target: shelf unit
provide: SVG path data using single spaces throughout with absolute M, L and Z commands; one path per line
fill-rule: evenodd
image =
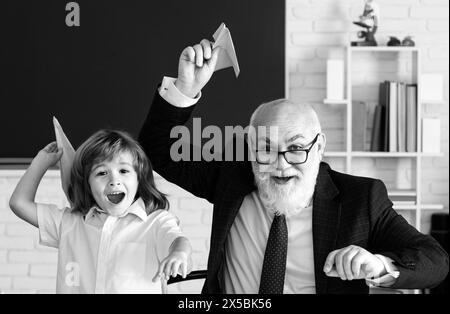
M 345 157 L 349 155 L 352 157 L 365 157 L 370 158 L 368 157 L 379 158 L 404 158 L 411 157 L 411 158 L 420 156 L 423 157 L 442 157 L 445 155 L 442 153 L 429 153 L 407 152 L 356 152 L 358 151 L 352 152 L 340 152 L 332 151 L 330 152 L 326 152 L 325 155 L 327 157 Z
M 354 47 L 350 46 L 346 48 L 346 76 L 345 80 L 346 92 L 345 99 L 335 100 L 325 99 L 324 103 L 330 105 L 346 107 L 346 143 L 344 151 L 331 151 L 325 153 L 325 157 L 332 158 L 341 158 L 345 159 L 345 167 L 347 173 L 352 173 L 352 168 L 355 160 L 359 158 L 395 158 L 399 160 L 408 160 L 412 163 L 415 160 L 415 186 L 414 190 L 415 204 L 406 204 L 394 205 L 394 209 L 400 211 L 415 211 L 414 225 L 420 232 L 421 226 L 421 217 L 423 211 L 434 210 L 442 210 L 444 205 L 436 204 L 424 204 L 422 200 L 423 187 L 422 184 L 422 162 L 423 158 L 438 157 L 444 156 L 442 153 L 436 154 L 425 153 L 421 152 L 422 142 L 421 136 L 422 132 L 421 127 L 423 99 L 422 101 L 419 87 L 417 90 L 417 152 L 381 152 L 359 151 L 353 151 L 352 134 L 353 94 L 353 86 L 352 75 L 354 55 L 363 53 L 376 54 L 383 54 L 382 59 L 387 60 L 393 55 L 397 57 L 401 54 L 409 54 L 412 61 L 411 70 L 411 82 L 420 87 L 421 59 L 421 52 L 419 48 L 415 47 Z M 366 99 L 355 99 L 358 101 L 363 101 Z

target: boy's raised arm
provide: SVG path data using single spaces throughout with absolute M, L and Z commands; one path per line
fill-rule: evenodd
M 63 151 L 58 149 L 56 142 L 52 142 L 39 152 L 32 162 L 30 166 L 20 180 L 15 189 L 10 199 L 9 204 L 13 212 L 20 218 L 38 228 L 37 207 L 35 201 L 35 197 L 37 189 L 42 178 L 46 171 L 60 159 Z

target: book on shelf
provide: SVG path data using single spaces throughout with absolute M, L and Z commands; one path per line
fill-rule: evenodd
M 370 151 L 399 152 L 417 152 L 417 84 L 408 84 L 401 82 L 386 81 L 379 84 L 379 103 L 375 108 L 373 118 L 373 124 L 370 147 Z
M 383 136 L 383 151 L 388 152 L 389 150 L 389 128 L 390 110 L 389 106 L 390 102 L 390 83 L 387 81 L 385 81 L 382 86 L 382 93 L 381 97 L 380 102 L 384 108 L 384 121 L 383 125 L 384 129 Z
M 406 105 L 407 109 L 406 126 L 406 138 L 407 143 L 406 152 L 417 152 L 417 84 L 408 84 L 406 87 Z
M 411 204 L 414 204 L 416 201 L 416 197 L 403 196 L 401 197 L 393 197 L 391 196 L 390 198 L 393 203 Z
M 393 201 L 393 205 L 397 207 L 401 207 L 412 206 L 416 205 L 416 202 L 414 201 Z
M 405 83 L 399 82 L 401 83 L 397 83 L 397 152 L 406 152 L 406 114 L 407 116 L 406 107 L 406 87 Z
M 370 151 L 376 152 L 380 152 L 387 151 L 386 146 L 387 146 L 386 141 L 386 126 L 387 126 L 386 122 L 387 86 L 385 82 L 379 83 L 379 103 L 375 107 L 372 130 L 371 139 Z
M 409 209 L 415 209 L 417 205 L 416 194 L 417 193 L 403 194 L 397 194 L 393 195 L 393 193 L 389 193 L 389 199 L 392 201 L 394 209 L 400 210 L 404 209 L 408 210 Z
M 367 122 L 367 104 L 364 102 L 353 102 L 352 109 L 353 107 L 352 124 L 352 147 L 353 151 L 365 151 L 365 145 Z
M 417 204 L 415 203 L 411 203 L 397 202 L 393 202 L 393 206 L 394 210 L 413 210 L 417 209 Z
M 398 102 L 397 95 L 398 92 L 397 87 L 397 82 L 389 82 L 389 152 L 398 152 L 397 139 L 397 115 L 398 111 L 397 100 Z
M 379 105 L 378 104 L 375 108 L 374 116 L 373 121 L 373 125 L 371 137 L 371 144 L 370 151 L 375 152 L 379 152 L 384 151 L 384 147 L 383 143 L 384 139 L 384 136 L 382 136 L 382 130 L 384 134 L 384 129 L 382 128 L 383 114 L 383 106 Z
M 415 202 L 391 202 L 394 204 L 394 208 L 397 209 L 406 209 L 415 208 L 416 204 Z
M 393 190 L 389 190 L 388 193 L 389 197 L 394 196 L 414 196 L 414 198 L 417 194 L 416 190 L 402 189 L 391 189 Z

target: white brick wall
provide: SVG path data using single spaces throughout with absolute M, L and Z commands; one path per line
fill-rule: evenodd
M 325 61 L 330 56 L 343 56 L 342 48 L 353 38 L 357 30 L 350 22 L 361 14 L 364 0 L 287 0 L 287 48 L 286 55 L 289 66 L 290 95 L 294 100 L 312 103 L 319 113 L 324 129 L 328 136 L 329 150 L 338 150 L 343 147 L 345 140 L 345 112 L 336 107 L 323 105 L 322 101 L 325 97 Z M 439 116 L 442 120 L 442 147 L 445 157 L 424 160 L 424 189 L 426 202 L 444 204 L 447 212 L 449 207 L 449 175 L 448 76 L 448 27 L 449 23 L 448 16 L 449 4 L 448 0 L 377 0 L 381 7 L 382 20 L 377 38 L 380 44 L 385 44 L 388 35 L 404 36 L 410 34 L 414 35 L 418 46 L 423 50 L 423 72 L 441 73 L 445 78 L 445 103 L 440 105 L 427 105 L 424 111 L 427 116 Z M 54 291 L 56 268 L 56 251 L 38 245 L 37 232 L 9 212 L 8 201 L 21 172 L 0 170 L 0 290 L 6 293 L 45 293 Z M 195 269 L 205 268 L 209 243 L 210 227 L 212 215 L 211 205 L 204 201 L 196 198 L 161 178 L 156 178 L 157 185 L 163 191 L 169 194 L 172 212 L 180 218 L 183 228 L 192 241 Z M 386 178 L 387 184 L 394 184 L 411 175 L 411 171 L 407 169 L 402 173 L 395 172 L 397 160 L 358 160 L 356 173 L 363 175 L 374 175 Z M 62 205 L 64 200 L 57 176 L 54 173 L 46 176 L 38 192 L 38 198 L 42 201 L 50 201 Z M 195 293 L 201 290 L 202 282 L 189 282 L 169 287 L 169 292 Z M 343 171 L 346 165 L 341 158 L 330 160 L 335 169 Z M 423 214 L 422 230 L 429 231 L 430 212 Z M 368 85 L 375 82 L 374 78 L 362 77 Z M 405 214 L 412 222 L 413 216 L 410 212 Z M 376 96 L 376 91 L 370 92 Z
M 310 103 L 315 107 L 320 117 L 328 142 L 327 147 L 329 151 L 345 150 L 345 135 L 346 113 L 342 106 L 323 105 L 322 101 L 326 93 L 326 67 L 325 60 L 332 57 L 344 58 L 343 46 L 347 45 L 350 40 L 356 40 L 355 34 L 359 29 L 351 23 L 362 13 L 364 0 L 287 0 L 287 55 L 289 75 L 289 93 L 292 100 Z M 449 21 L 448 15 L 449 7 L 449 0 L 377 0 L 381 13 L 381 23 L 376 36 L 380 45 L 386 44 L 389 35 L 401 38 L 411 34 L 422 51 L 422 73 L 441 73 L 445 79 L 444 104 L 426 104 L 423 109 L 424 117 L 441 117 L 441 145 L 444 157 L 430 158 L 423 160 L 423 202 L 435 204 L 443 204 L 447 213 L 449 206 L 449 155 L 448 122 L 449 108 L 448 99 L 449 83 L 448 79 L 449 41 L 448 37 Z M 413 177 L 415 164 L 410 164 L 393 159 L 355 159 L 353 165 L 355 174 L 382 178 L 388 186 L 407 187 L 409 180 Z M 353 99 L 377 100 L 378 96 L 377 84 L 380 80 L 373 72 L 371 63 L 354 63 L 354 80 Z M 373 64 L 380 65 L 378 72 L 383 71 L 383 80 L 388 75 L 393 79 L 411 69 L 411 62 L 400 63 L 399 69 L 389 60 L 379 60 Z M 422 232 L 429 232 L 431 212 L 424 212 L 422 216 Z M 338 170 L 345 170 L 345 163 L 342 158 L 326 159 Z M 413 217 L 413 213 L 403 212 L 406 217 Z M 363 68 L 355 69 L 359 65 L 363 64 Z M 368 119 L 369 128 L 372 122 Z
M 56 282 L 56 272 L 57 250 L 44 247 L 38 244 L 38 230 L 19 219 L 10 211 L 8 204 L 9 198 L 23 171 L 0 170 L 0 291 L 6 293 L 54 293 Z M 171 205 L 170 211 L 180 218 L 182 228 L 191 241 L 193 248 L 193 257 L 194 269 L 206 269 L 207 261 L 207 254 L 209 250 L 209 236 L 211 231 L 212 205 L 205 201 L 194 197 L 188 193 L 163 179 L 155 173 L 155 181 L 159 189 L 167 194 Z M 50 202 L 63 207 L 66 203 L 61 187 L 57 171 L 49 171 L 44 178 L 37 194 L 37 200 L 41 202 Z M 198 281 L 175 284 L 169 287 L 169 293 L 199 293 L 203 284 L 203 279 Z

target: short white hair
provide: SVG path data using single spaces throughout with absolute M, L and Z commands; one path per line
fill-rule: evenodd
M 322 131 L 320 121 L 316 112 L 311 105 L 305 104 L 294 103 L 294 102 L 288 99 L 279 99 L 264 103 L 257 107 L 251 116 L 250 121 L 250 127 L 257 128 L 256 122 L 258 117 L 264 110 L 281 105 L 287 104 L 298 108 L 300 113 L 311 115 L 311 123 L 313 126 L 315 133 L 321 133 Z

